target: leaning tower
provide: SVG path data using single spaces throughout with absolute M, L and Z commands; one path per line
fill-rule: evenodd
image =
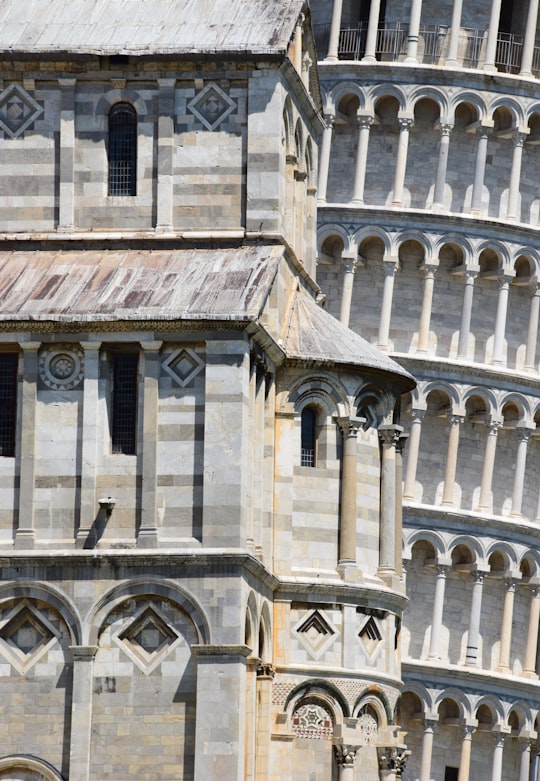
M 540 386 L 537 338 L 540 301 L 540 38 L 537 0 L 318 0 L 313 9 L 325 103 L 326 128 L 320 152 L 318 281 L 327 293 L 328 310 L 412 372 L 419 384 L 398 412 L 408 438 L 404 457 L 403 508 L 404 576 L 409 602 L 401 636 L 403 687 L 398 716 L 412 754 L 402 778 L 408 781 L 538 781 L 539 769 L 540 694 L 538 640 L 540 609 Z

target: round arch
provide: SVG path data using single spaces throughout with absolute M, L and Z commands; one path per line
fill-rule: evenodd
M 184 588 L 170 581 L 156 577 L 140 577 L 118 584 L 104 594 L 90 611 L 87 622 L 88 628 L 88 645 L 97 645 L 100 630 L 107 615 L 120 604 L 131 597 L 140 596 L 161 596 L 174 603 L 189 615 L 197 632 L 199 643 L 206 644 L 211 642 L 210 623 L 204 611 L 192 595 Z
M 82 620 L 75 606 L 66 595 L 48 584 L 30 581 L 17 580 L 0 584 L 0 600 L 25 598 L 31 601 L 37 599 L 50 605 L 61 615 L 69 631 L 72 645 L 81 645 L 83 640 Z
M 8 772 L 11 780 L 15 778 L 17 774 L 21 774 L 21 781 L 64 781 L 63 776 L 49 763 L 32 755 L 18 754 L 0 757 L 0 779 L 5 778 Z

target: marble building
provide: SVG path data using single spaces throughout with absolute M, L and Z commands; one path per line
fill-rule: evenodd
M 540 201 L 538 191 L 540 167 L 540 36 L 537 0 L 438 0 L 357 0 L 319 0 L 312 5 L 326 124 L 320 149 L 318 191 L 318 282 L 327 294 L 328 310 L 412 373 L 419 384 L 402 402 L 400 422 L 409 436 L 405 452 L 403 500 L 404 574 L 409 605 L 404 616 L 401 647 L 403 685 L 398 719 L 411 755 L 401 778 L 407 781 L 535 781 L 539 778 L 540 678 L 538 636 L 540 613 L 540 392 L 537 336 L 540 298 Z
M 443 531 L 438 532 L 421 458 L 429 461 L 428 421 L 442 427 L 445 391 L 457 415 L 474 403 L 478 444 L 496 414 L 508 421 L 497 434 L 513 443 L 515 413 L 530 434 L 534 413 L 534 370 L 504 337 L 495 351 L 517 391 L 484 392 L 485 378 L 500 371 L 468 364 L 479 377 L 475 394 L 427 382 L 424 367 L 436 365 L 427 313 L 424 358 L 405 357 L 423 377 L 417 393 L 412 375 L 387 354 L 407 352 L 398 338 L 415 311 L 418 248 L 426 246 L 431 270 L 437 239 L 405 237 L 393 220 L 407 215 L 393 211 L 359 243 L 375 285 L 385 240 L 384 267 L 406 256 L 405 295 L 395 298 L 383 351 L 327 312 L 316 276 L 318 147 L 328 150 L 310 9 L 300 0 L 2 0 L 0 18 L 0 781 L 305 781 L 395 781 L 408 758 L 404 730 L 415 749 L 422 736 L 417 705 L 436 715 L 437 694 L 429 681 L 430 664 L 410 658 L 418 635 L 402 629 L 405 604 L 400 545 L 403 426 L 426 411 L 420 438 L 413 430 L 406 484 L 414 519 L 406 528 L 408 578 L 432 593 L 435 567 L 447 567 L 447 597 L 490 562 L 494 574 L 483 600 L 494 599 L 509 576 L 516 585 L 515 617 L 524 615 L 526 591 L 533 588 L 536 560 L 524 545 L 534 526 L 526 520 L 533 480 L 523 485 L 519 519 L 499 518 L 495 543 L 458 535 L 463 519 L 455 486 Z M 330 308 L 338 301 L 344 261 L 334 242 L 367 219 L 362 209 L 336 205 L 336 214 L 324 207 L 321 231 L 330 220 L 335 227 L 321 257 Z M 441 250 L 445 268 L 462 252 L 448 283 L 461 290 L 479 240 L 451 238 Z M 536 261 L 533 249 L 516 247 L 516 282 L 504 290 L 525 299 Z M 492 303 L 499 246 L 488 242 L 479 261 L 492 270 L 478 285 Z M 523 690 L 523 704 L 512 709 L 521 731 L 533 727 L 527 699 L 535 681 L 512 669 Z M 353 327 L 377 305 L 377 282 L 367 306 L 350 290 Z M 467 356 L 487 345 L 487 322 L 466 345 Z M 407 695 L 399 713 L 402 643 L 406 651 Z M 442 658 L 449 644 L 441 622 L 436 649 Z M 486 511 L 467 515 L 487 534 Z M 491 474 L 484 479 L 483 502 L 491 501 Z M 338 168 L 326 187 L 329 205 L 337 183 Z M 475 479 L 459 487 L 464 507 Z M 342 122 L 343 154 L 353 137 Z M 447 325 L 439 343 L 453 342 Z

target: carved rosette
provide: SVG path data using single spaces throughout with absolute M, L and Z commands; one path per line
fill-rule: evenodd
M 80 346 L 75 344 L 54 344 L 43 348 L 40 352 L 39 359 L 39 376 L 44 386 L 52 390 L 73 390 L 81 384 L 84 376 L 84 353 Z

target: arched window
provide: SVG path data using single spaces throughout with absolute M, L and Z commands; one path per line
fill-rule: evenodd
M 301 419 L 301 466 L 306 466 L 311 467 L 315 466 L 316 460 L 316 425 L 317 413 L 315 408 L 311 406 L 307 406 L 302 410 Z
M 109 116 L 108 159 L 109 164 L 108 191 L 110 196 L 136 195 L 137 132 L 137 116 L 133 107 L 126 103 L 117 103 L 111 108 Z

